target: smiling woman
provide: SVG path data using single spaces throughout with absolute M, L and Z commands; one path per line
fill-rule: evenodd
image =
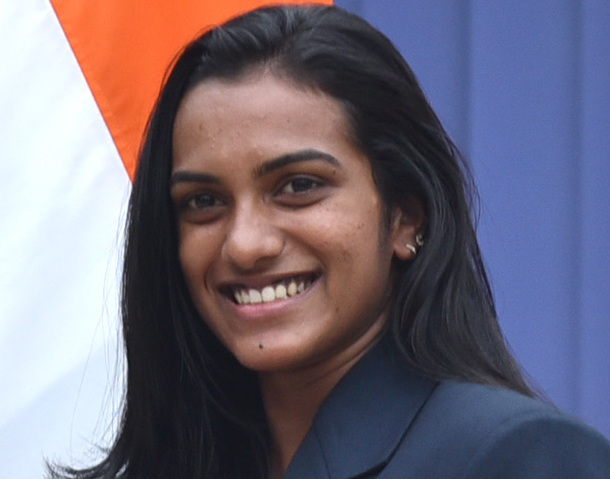
M 307 367 L 311 376 L 341 375 L 377 341 L 386 321 L 389 297 L 391 264 L 395 249 L 400 252 L 411 242 L 422 223 L 422 211 L 408 218 L 396 209 L 391 234 L 379 235 L 384 227 L 382 202 L 373 178 L 370 163 L 350 138 L 348 122 L 339 103 L 322 93 L 297 88 L 262 68 L 233 80 L 206 80 L 187 93 L 176 115 L 173 140 L 172 194 L 177 214 L 181 266 L 194 303 L 203 320 L 240 363 L 263 376 Z
M 358 18 L 330 7 L 279 7 L 255 11 L 209 32 L 187 47 L 173 67 L 150 122 L 131 197 L 124 270 L 123 319 L 128 368 L 123 426 L 105 461 L 86 471 L 63 470 L 63 475 L 82 478 L 406 478 L 602 478 L 610 475 L 610 446 L 599 434 L 536 399 L 504 344 L 470 214 L 471 183 L 467 168 L 425 98 L 407 64 L 383 35 Z

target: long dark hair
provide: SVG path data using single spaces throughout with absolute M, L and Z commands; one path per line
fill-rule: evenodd
M 422 374 L 435 379 L 452 378 L 501 386 L 532 395 L 505 344 L 498 324 L 492 295 L 473 227 L 474 188 L 468 168 L 428 103 L 410 68 L 388 39 L 361 19 L 335 7 L 270 7 L 251 12 L 209 32 L 188 46 L 175 62 L 150 121 L 130 201 L 122 294 L 123 329 L 127 358 L 127 387 L 121 431 L 103 463 L 84 471 L 62 470 L 65 476 L 84 478 L 266 478 L 269 437 L 255 374 L 241 366 L 215 338 L 196 311 L 187 290 L 178 260 L 178 240 L 169 186 L 172 163 L 172 134 L 175 115 L 182 98 L 193 86 L 210 78 L 237 78 L 260 67 L 296 85 L 328 94 L 341 104 L 350 122 L 352 139 L 368 157 L 387 211 L 393 206 L 407 207 L 409 198 L 418 198 L 425 212 L 425 244 L 411 263 L 395 263 L 396 275 L 388 332 L 408 363 Z

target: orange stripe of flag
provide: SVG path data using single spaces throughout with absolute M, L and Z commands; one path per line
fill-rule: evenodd
M 179 1 L 155 0 L 106 0 L 102 1 L 66 0 L 51 0 L 52 5 L 112 136 L 129 176 L 133 178 L 139 148 L 144 130 L 168 66 L 182 47 L 204 29 L 223 22 L 233 16 L 259 6 L 278 3 L 270 0 L 184 0 Z M 306 0 L 294 0 L 288 3 L 311 3 Z M 316 3 L 332 4 L 332 0 L 321 0 Z

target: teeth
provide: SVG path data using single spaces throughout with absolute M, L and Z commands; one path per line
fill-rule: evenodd
M 251 289 L 247 292 L 249 293 L 250 301 L 253 304 L 259 304 L 263 301 L 261 293 L 257 290 L 255 289 Z
M 275 298 L 278 299 L 285 299 L 287 296 L 287 290 L 285 285 L 283 284 L 278 284 L 275 289 Z
M 275 290 L 273 286 L 266 286 L 261 292 L 263 302 L 269 302 L 274 301 L 276 297 Z
M 311 284 L 311 280 L 300 280 L 291 279 L 287 283 L 283 282 L 273 286 L 272 285 L 266 286 L 261 290 L 250 288 L 247 290 L 235 290 L 233 295 L 236 303 L 241 305 L 248 304 L 257 304 L 266 303 L 294 296 L 303 292 Z

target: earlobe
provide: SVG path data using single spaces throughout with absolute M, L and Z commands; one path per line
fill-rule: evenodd
M 409 214 L 404 209 L 397 207 L 392 211 L 391 224 L 391 231 L 392 245 L 395 256 L 402 261 L 413 260 L 424 243 L 423 230 L 424 218 L 423 209 L 420 202 L 413 199 L 409 206 Z
M 414 259 L 417 254 L 420 247 L 420 243 L 423 244 L 423 240 L 416 226 L 411 224 L 401 223 L 399 227 L 396 231 L 393 237 L 392 243 L 395 256 L 400 260 L 405 261 Z

